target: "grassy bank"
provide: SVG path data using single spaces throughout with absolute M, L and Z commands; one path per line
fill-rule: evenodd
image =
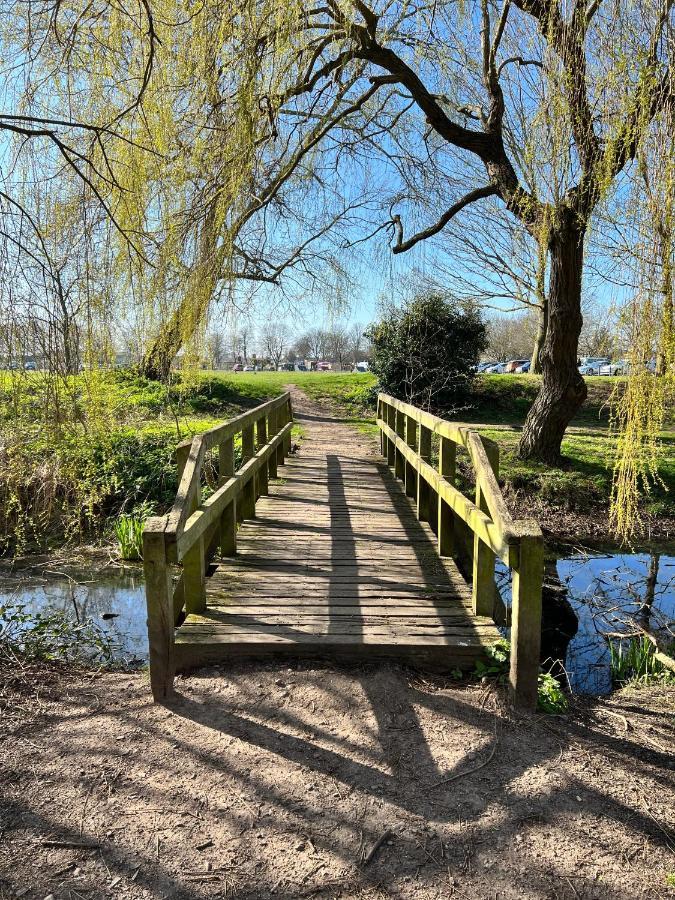
M 562 517 L 567 517 L 572 529 L 586 525 L 574 521 L 574 515 L 590 516 L 600 513 L 599 526 L 607 532 L 607 515 L 612 483 L 612 472 L 615 443 L 609 433 L 610 399 L 613 392 L 623 384 L 623 378 L 588 377 L 588 398 L 573 421 L 563 444 L 564 464 L 559 469 L 519 460 L 517 453 L 521 427 L 539 388 L 539 378 L 535 376 L 504 375 L 500 376 L 484 376 L 476 380 L 470 404 L 449 418 L 475 425 L 499 443 L 501 451 L 501 475 L 504 488 L 513 507 L 524 515 L 531 506 L 532 513 L 545 518 L 548 513 L 558 514 L 554 528 L 561 528 Z M 290 378 L 311 397 L 337 404 L 346 420 L 375 436 L 374 411 L 376 381 L 373 375 L 344 375 L 296 373 L 234 375 L 240 384 L 262 378 L 272 387 L 287 383 Z M 663 452 L 659 469 L 659 482 L 653 484 L 643 503 L 644 513 L 652 517 L 672 516 L 675 490 L 675 428 L 662 432 Z M 471 488 L 469 466 L 464 469 L 466 487 Z
M 0 552 L 13 554 L 86 541 L 109 540 L 120 513 L 144 516 L 165 510 L 175 496 L 176 482 L 173 454 L 177 442 L 280 393 L 291 382 L 312 398 L 335 406 L 337 415 L 375 436 L 376 379 L 370 374 L 297 373 L 236 373 L 207 372 L 168 387 L 149 382 L 129 373 L 117 372 L 55 380 L 40 373 L 0 374 Z M 621 379 L 589 378 L 589 397 L 571 427 L 563 445 L 564 467 L 552 469 L 517 459 L 519 430 L 539 387 L 536 376 L 486 376 L 477 380 L 470 406 L 457 412 L 454 419 L 474 423 L 500 444 L 503 487 L 513 508 L 545 520 L 550 513 L 558 517 L 552 531 L 568 525 L 583 529 L 574 519 L 575 515 L 594 516 L 606 532 L 614 440 L 608 435 L 609 395 Z M 663 433 L 664 450 L 657 483 L 645 499 L 644 508 L 652 516 L 672 515 L 675 480 L 675 430 Z M 465 487 L 471 488 L 470 468 L 464 467 Z

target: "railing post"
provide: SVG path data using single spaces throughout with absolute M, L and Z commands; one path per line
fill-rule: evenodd
M 474 533 L 472 595 L 474 615 L 493 617 L 494 613 L 496 586 L 494 577 L 495 567 L 495 553 Z M 499 473 L 499 461 L 498 448 L 496 444 L 485 444 L 485 451 L 496 479 Z M 489 515 L 489 509 L 476 478 L 476 505 L 484 512 Z
M 220 552 L 222 556 L 236 555 L 236 497 L 230 504 L 225 508 L 221 517 L 220 528 Z M 234 474 L 234 439 L 231 437 L 219 445 L 219 482 L 221 486 Z
M 512 578 L 511 645 L 509 685 L 512 703 L 521 710 L 536 710 L 538 681 L 540 661 L 542 589 L 544 566 L 544 555 L 543 538 L 540 534 L 520 536 L 518 565 L 514 567 Z
M 422 474 L 418 471 L 417 506 L 417 515 L 419 520 L 428 522 L 430 513 L 430 488 L 428 483 Z M 431 457 L 431 443 L 432 431 L 427 427 L 420 424 L 419 429 L 419 433 L 418 456 L 425 462 L 430 463 Z
M 289 395 L 285 407 L 285 423 L 292 423 L 293 419 L 292 404 L 290 394 Z M 287 456 L 290 452 L 292 440 L 290 430 L 289 432 L 284 440 L 285 447 L 284 448 L 285 456 Z
M 398 479 L 404 480 L 405 476 L 405 458 L 400 450 L 396 448 L 395 459 L 395 474 Z M 397 410 L 396 411 L 395 430 L 398 437 L 405 441 L 405 417 L 403 413 Z
M 451 508 L 439 494 L 438 501 L 438 524 L 437 528 L 438 546 L 439 555 L 449 557 L 454 555 L 454 520 Z M 445 437 L 441 437 L 439 453 L 439 474 L 454 486 L 456 475 L 456 446 L 455 442 Z
M 378 397 L 377 418 L 382 421 L 388 421 L 386 414 L 387 405 L 383 399 L 379 396 Z M 386 457 L 386 447 L 387 439 L 382 428 L 379 429 L 380 445 L 380 452 L 382 457 Z
M 279 431 L 278 420 L 278 413 L 276 409 L 274 409 L 270 412 L 269 419 L 269 432 L 268 439 L 270 439 L 276 435 Z M 275 479 L 277 478 L 277 451 L 273 451 L 270 455 L 268 461 L 268 480 Z
M 147 623 L 149 646 L 150 678 L 152 694 L 155 702 L 163 702 L 173 693 L 174 663 L 174 624 L 172 580 L 167 560 L 164 530 L 166 523 L 166 518 L 154 517 L 146 521 L 143 534 L 143 560 L 147 609 Z
M 263 495 L 267 495 L 269 491 L 268 474 L 267 464 L 265 462 L 258 471 L 257 486 L 258 496 Z M 257 449 L 264 447 L 267 442 L 267 420 L 264 415 L 257 423 Z
M 387 438 L 387 447 L 386 449 L 387 463 L 390 467 L 395 465 L 395 445 L 393 441 Z M 387 406 L 387 423 L 390 429 L 395 430 L 396 416 L 396 408 L 392 406 Z
M 413 464 L 406 460 L 405 465 L 405 491 L 406 495 L 413 498 L 417 498 L 417 472 Z M 416 450 L 417 444 L 417 422 L 410 416 L 406 415 L 405 430 L 405 439 L 408 446 Z
M 255 477 L 251 476 L 248 481 L 243 487 L 240 495 L 241 499 L 241 513 L 242 519 L 253 518 L 255 515 Z M 254 428 L 252 425 L 242 429 L 242 466 L 254 456 Z

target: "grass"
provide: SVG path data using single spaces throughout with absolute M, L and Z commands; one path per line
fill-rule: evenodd
M 332 405 L 341 419 L 375 438 L 376 378 L 371 374 L 276 372 L 243 373 L 201 372 L 165 387 L 124 370 L 56 379 L 41 373 L 0 373 L 0 552 L 17 553 L 117 535 L 133 551 L 133 537 L 120 535 L 132 530 L 130 521 L 165 511 L 175 497 L 176 481 L 173 453 L 177 442 L 277 395 L 292 383 L 316 401 Z M 501 474 L 506 493 L 525 503 L 530 496 L 560 510 L 606 513 L 610 495 L 614 440 L 607 433 L 610 393 L 622 379 L 588 378 L 589 396 L 563 443 L 564 463 L 560 468 L 549 468 L 517 459 L 520 428 L 539 386 L 537 376 L 508 376 L 484 376 L 477 379 L 470 407 L 459 411 L 453 418 L 474 424 L 499 443 L 501 450 Z M 675 430 L 663 434 L 664 452 L 659 474 L 662 480 L 645 499 L 645 508 L 656 515 L 669 512 L 675 481 Z M 471 490 L 470 468 L 464 465 L 465 488 Z
M 609 641 L 610 657 L 610 667 L 612 680 L 615 685 L 622 686 L 635 682 L 645 684 L 657 681 L 673 681 L 673 674 L 656 658 L 654 644 L 645 636 Z

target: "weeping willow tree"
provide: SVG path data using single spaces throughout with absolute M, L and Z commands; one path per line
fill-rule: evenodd
M 546 333 L 541 352 L 542 387 L 526 421 L 520 446 L 521 456 L 558 464 L 564 431 L 586 396 L 586 385 L 576 369 L 586 240 L 594 212 L 624 174 L 633 177 L 637 154 L 654 121 L 672 102 L 670 30 L 673 4 L 668 0 L 561 2 L 557 0 L 506 0 L 502 3 L 366 3 L 361 0 L 336 0 L 316 6 L 267 0 L 218 11 L 216 104 L 226 111 L 226 153 L 216 140 L 207 147 L 223 165 L 214 180 L 218 209 L 211 239 L 207 216 L 202 221 L 213 279 L 200 280 L 205 292 L 191 291 L 197 320 L 215 279 L 229 279 L 242 237 L 272 226 L 265 216 L 293 213 L 297 219 L 315 210 L 313 188 L 331 178 L 335 184 L 376 184 L 389 217 L 371 224 L 369 235 L 389 233 L 393 254 L 404 254 L 439 236 L 473 204 L 496 203 L 526 231 L 539 249 L 541 280 L 546 286 Z M 174 326 L 173 319 L 164 337 L 172 350 Z M 446 210 L 430 223 L 424 219 L 438 208 Z M 190 246 L 201 246 L 193 231 Z
M 411 3 L 380 0 L 331 0 L 326 4 L 252 0 L 237 5 L 211 0 L 197 6 L 187 0 L 5 2 L 0 34 L 18 75 L 8 93 L 21 110 L 0 118 L 0 131 L 14 140 L 2 166 L 10 183 L 26 184 L 19 162 L 27 144 L 37 148 L 45 184 L 69 171 L 71 190 L 41 218 L 35 216 L 25 192 L 4 197 L 22 222 L 46 222 L 40 233 L 57 234 L 60 222 L 87 209 L 87 240 L 97 248 L 101 316 L 130 309 L 149 338 L 144 365 L 147 374 L 164 377 L 178 351 L 201 333 L 209 306 L 238 283 L 281 285 L 294 271 L 311 283 L 321 265 L 339 270 L 339 254 L 357 253 L 365 240 L 398 254 L 420 254 L 489 209 L 505 217 L 534 249 L 533 283 L 545 309 L 541 390 L 528 416 L 520 447 L 521 455 L 557 464 L 563 433 L 587 393 L 576 366 L 587 243 L 598 208 L 626 185 L 645 185 L 636 160 L 672 103 L 672 0 L 520 0 Z M 653 155 L 644 155 L 644 167 L 655 176 Z
M 641 181 L 633 185 L 633 195 L 626 197 L 624 208 L 630 215 L 629 222 L 621 221 L 622 229 L 632 235 L 631 254 L 626 257 L 633 276 L 630 296 L 624 314 L 630 334 L 630 374 L 624 390 L 615 393 L 613 426 L 617 439 L 611 510 L 611 520 L 616 533 L 628 541 L 639 531 L 641 498 L 649 494 L 653 483 L 659 481 L 658 466 L 662 452 L 661 433 L 675 407 L 675 330 L 673 326 L 674 287 L 673 270 L 675 247 L 673 236 L 675 205 L 675 107 L 671 106 L 659 119 L 649 142 L 640 149 L 637 160 Z

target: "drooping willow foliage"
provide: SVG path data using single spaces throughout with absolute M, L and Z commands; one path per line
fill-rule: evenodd
M 468 240 L 455 252 L 473 221 L 508 222 L 499 252 L 490 252 L 490 228 L 483 228 L 480 248 L 503 291 L 514 290 L 546 307 L 542 390 L 525 430 L 522 454 L 557 462 L 563 432 L 586 392 L 575 366 L 585 254 L 591 253 L 599 211 L 621 208 L 630 195 L 638 234 L 646 235 L 654 204 L 645 202 L 641 164 L 649 173 L 654 197 L 671 192 L 655 135 L 672 108 L 673 4 L 670 0 L 373 0 L 337 0 L 309 5 L 299 0 L 202 0 L 0 0 L 0 36 L 6 85 L 0 124 L 6 274 L 21 266 L 12 301 L 13 322 L 32 311 L 41 285 L 45 287 L 60 346 L 82 326 L 88 360 L 99 361 L 121 329 L 132 328 L 145 337 L 145 370 L 163 377 L 177 352 L 187 347 L 196 353 L 211 304 L 245 284 L 310 286 L 318 279 L 340 274 L 372 245 L 430 266 L 449 247 L 450 270 L 476 251 Z M 663 323 L 660 297 L 651 297 L 649 266 L 635 265 L 628 259 L 640 319 Z M 621 433 L 628 436 L 648 383 L 638 367 L 616 415 Z M 629 499 L 637 478 L 625 461 L 617 471 L 616 504 L 634 517 Z M 630 446 L 654 444 L 658 416 L 630 437 Z M 528 247 L 524 266 L 499 257 L 512 248 Z M 620 451 L 644 473 L 648 456 Z M 472 277 L 482 286 L 480 266 Z

